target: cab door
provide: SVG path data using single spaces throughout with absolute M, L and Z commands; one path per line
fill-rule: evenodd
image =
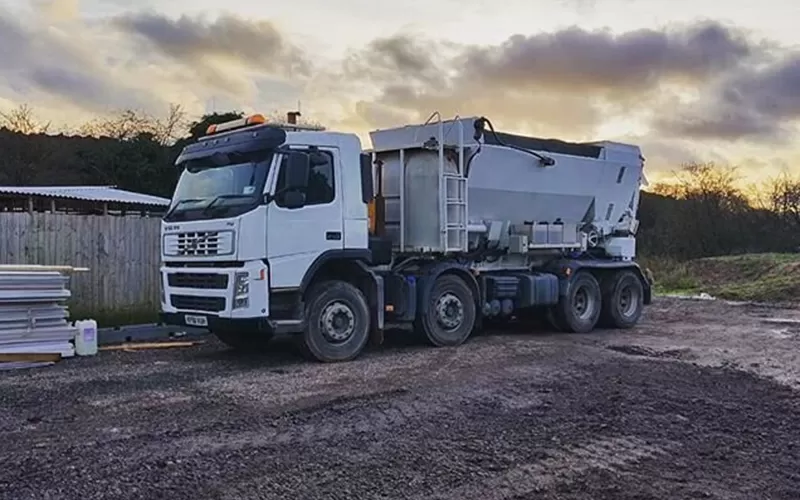
M 338 149 L 321 147 L 314 150 L 317 157 L 326 160 L 311 164 L 304 205 L 297 208 L 288 208 L 279 193 L 268 207 L 268 217 L 267 256 L 270 268 L 270 287 L 275 291 L 298 288 L 306 272 L 315 260 L 326 251 L 344 249 L 341 175 Z M 284 184 L 285 173 L 288 166 L 288 155 L 283 155 L 277 164 L 279 168 L 271 176 L 272 180 L 269 192 L 274 195 Z M 309 148 L 293 148 L 292 151 L 311 152 Z

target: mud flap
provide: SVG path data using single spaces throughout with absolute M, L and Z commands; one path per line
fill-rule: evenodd
M 368 296 L 368 302 L 370 306 L 371 326 L 369 344 L 375 346 L 379 346 L 383 344 L 384 338 L 385 310 L 385 296 L 384 281 L 383 277 L 373 272 L 360 262 L 359 263 L 367 277 L 367 285 L 370 289 Z

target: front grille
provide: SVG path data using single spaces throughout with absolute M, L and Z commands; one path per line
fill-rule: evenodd
M 171 295 L 170 300 L 173 307 L 180 310 L 202 311 L 218 313 L 225 309 L 225 298 L 219 297 L 208 297 L 179 295 Z
M 228 275 L 224 274 L 198 273 L 174 273 L 168 275 L 168 283 L 170 287 L 205 289 L 226 289 L 228 285 Z
M 168 234 L 164 236 L 164 254 L 170 256 L 206 256 L 229 255 L 233 253 L 233 237 L 234 233 L 231 231 L 211 231 L 207 232 L 192 232 Z

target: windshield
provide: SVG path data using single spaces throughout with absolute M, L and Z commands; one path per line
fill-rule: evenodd
M 259 203 L 273 156 L 271 152 L 260 152 L 244 154 L 237 153 L 217 154 L 204 158 L 186 161 L 182 165 L 184 169 L 178 182 L 165 220 L 193 220 L 238 215 L 251 209 Z

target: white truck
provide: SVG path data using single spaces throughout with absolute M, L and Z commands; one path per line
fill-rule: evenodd
M 364 151 L 357 135 L 285 123 L 268 123 L 261 114 L 210 127 L 206 136 L 185 147 L 175 164 L 183 170 L 162 226 L 162 319 L 165 323 L 207 328 L 232 348 L 260 349 L 275 335 L 295 334 L 310 357 L 327 363 L 355 359 L 372 336 L 379 341 L 386 328 L 412 326 L 435 346 L 458 346 L 486 324 L 543 315 L 559 331 L 585 333 L 601 328 L 630 328 L 638 322 L 644 306 L 651 303 L 651 285 L 635 261 L 637 213 L 644 160 L 638 147 L 614 142 L 571 143 L 496 132 L 486 117 L 445 120 L 435 113 L 426 123 L 370 132 L 373 149 Z

